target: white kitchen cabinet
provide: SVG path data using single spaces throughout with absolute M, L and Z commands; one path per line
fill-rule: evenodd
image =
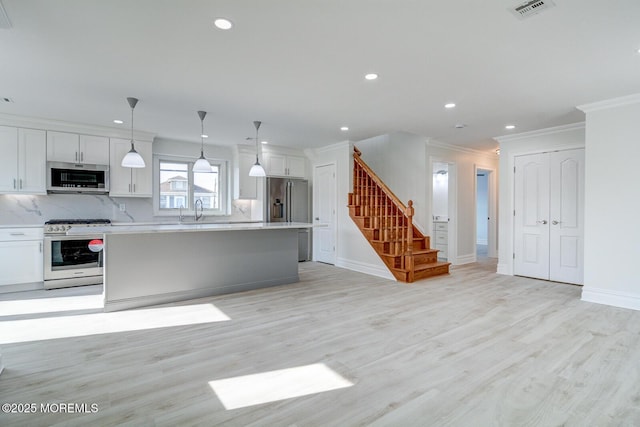
M 236 179 L 236 190 L 234 194 L 234 199 L 257 199 L 257 194 L 258 178 L 249 176 L 249 172 L 254 163 L 256 158 L 255 153 L 241 152 L 238 155 L 238 163 L 236 168 L 237 172 Z
M 304 178 L 306 170 L 305 165 L 305 157 L 287 155 L 278 153 L 269 152 L 265 152 L 263 156 L 267 176 L 283 176 Z
M 438 255 L 439 259 L 448 259 L 448 222 L 433 222 L 433 243 L 434 249 L 439 250 Z
M 10 285 L 43 282 L 43 232 L 42 228 L 2 228 L 0 231 L 0 272 L 0 286 L 5 285 Z
M 0 157 L 0 193 L 46 194 L 46 140 L 45 131 L 39 130 L 0 126 L 0 149 L 2 153 Z
M 129 139 L 110 138 L 110 191 L 108 195 L 118 197 L 152 197 L 153 186 L 152 143 L 144 141 L 135 141 L 135 149 L 144 159 L 146 166 L 145 168 L 127 168 L 121 166 L 121 161 L 131 147 L 131 143 Z
M 62 132 L 47 131 L 47 160 L 51 161 L 68 162 L 86 164 L 96 164 L 105 165 L 109 164 L 109 138 L 105 137 L 78 134 Z

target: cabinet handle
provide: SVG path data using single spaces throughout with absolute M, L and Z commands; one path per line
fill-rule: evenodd
M 78 161 L 78 153 L 76 150 L 75 155 L 75 161 Z
M 561 221 L 553 220 L 552 223 L 553 225 L 557 225 L 561 223 Z
M 133 187 L 133 191 L 135 194 L 136 190 L 136 185 L 134 182 Z
M 21 178 L 19 181 L 19 188 L 22 189 L 23 187 L 23 181 Z
M 43 243 L 41 242 L 39 244 L 39 248 L 41 254 L 43 251 Z
M 17 181 L 14 177 L 13 182 L 13 188 L 16 189 L 17 189 Z
M 13 236 L 23 236 L 26 234 L 23 232 L 11 232 L 10 235 Z
M 83 162 L 84 160 L 83 161 L 84 157 L 83 152 L 80 152 L 80 161 Z
M 131 189 L 132 185 L 130 183 L 129 185 L 129 192 L 131 192 L 131 191 L 132 187 Z
M 535 221 L 538 223 L 545 225 L 547 224 L 547 220 L 543 220 L 539 221 Z

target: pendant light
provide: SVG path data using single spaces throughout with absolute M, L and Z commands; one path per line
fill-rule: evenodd
M 260 164 L 258 159 L 259 145 L 258 131 L 261 125 L 261 121 L 254 121 L 253 123 L 256 129 L 256 139 L 255 137 L 256 145 L 256 162 L 251 168 L 249 172 L 249 176 L 256 177 L 262 177 L 266 176 L 265 170 Z
M 192 170 L 194 172 L 211 172 L 211 166 L 207 159 L 205 158 L 203 153 L 204 141 L 204 127 L 203 123 L 206 116 L 208 112 L 202 111 L 198 111 L 197 113 L 201 121 L 201 155 L 194 164 Z
M 122 160 L 121 165 L 122 167 L 133 168 L 144 168 L 145 164 L 144 160 L 140 154 L 136 151 L 134 145 L 133 128 L 133 112 L 138 100 L 137 98 L 129 97 L 128 96 L 127 100 L 131 108 L 131 147 L 130 151 L 126 154 Z

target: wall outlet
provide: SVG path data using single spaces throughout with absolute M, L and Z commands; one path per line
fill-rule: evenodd
M 124 203 L 120 203 L 122 204 L 119 204 L 119 208 L 120 212 L 125 212 L 126 210 L 126 205 Z

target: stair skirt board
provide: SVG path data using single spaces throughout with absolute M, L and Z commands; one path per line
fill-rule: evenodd
M 336 260 L 335 266 L 340 267 L 370 275 L 390 280 L 397 281 L 397 280 L 384 264 L 378 265 L 356 261 L 338 257 Z

